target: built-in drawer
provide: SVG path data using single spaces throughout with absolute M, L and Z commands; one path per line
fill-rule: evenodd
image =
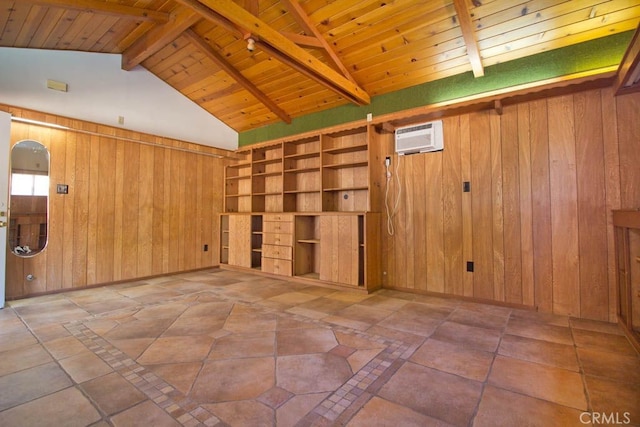
M 275 245 L 263 244 L 262 249 L 262 256 L 268 258 L 273 258 L 291 260 L 292 258 L 292 246 L 283 246 Z
M 285 214 L 275 213 L 273 214 L 263 214 L 263 221 L 276 222 L 292 222 L 293 220 L 293 215 L 291 214 Z
M 283 222 L 267 221 L 263 221 L 263 233 L 282 233 L 289 234 L 293 233 L 293 222 Z
M 282 259 L 270 258 L 262 257 L 262 271 L 264 272 L 281 275 L 288 276 L 292 276 L 292 261 Z
M 271 233 L 263 233 L 263 244 L 270 245 L 274 245 L 293 246 L 293 234 Z

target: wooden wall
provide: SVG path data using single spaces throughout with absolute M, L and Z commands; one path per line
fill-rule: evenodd
M 502 116 L 491 110 L 444 118 L 445 148 L 444 152 L 405 156 L 399 164 L 402 192 L 393 235 L 388 237 L 386 221 L 382 221 L 384 287 L 455 295 L 533 307 L 539 310 L 585 318 L 614 321 L 616 296 L 611 209 L 640 208 L 640 93 L 615 97 L 608 88 L 518 104 L 504 107 Z M 159 144 L 152 147 L 122 140 L 16 123 L 12 123 L 12 144 L 23 139 L 38 139 L 51 150 L 51 185 L 69 183 L 69 195 L 51 194 L 49 244 L 42 255 L 21 260 L 9 254 L 6 273 L 8 298 L 218 265 L 216 214 L 222 210 L 223 159 L 173 150 L 168 146 L 220 152 L 204 147 L 1 106 L 2 110 L 34 119 L 67 124 L 95 132 L 117 135 Z M 471 193 L 462 193 L 462 182 L 471 182 Z M 474 273 L 465 272 L 466 261 L 474 261 Z M 29 272 L 37 278 L 30 283 L 23 279 Z M 389 192 L 396 195 L 395 180 Z
M 11 128 L 11 145 L 26 138 L 40 141 L 49 149 L 51 156 L 49 220 L 49 241 L 44 252 L 32 258 L 20 258 L 8 253 L 6 295 L 8 299 L 65 289 L 75 289 L 93 285 L 214 266 L 219 264 L 217 215 L 222 209 L 223 173 L 224 160 L 206 155 L 176 150 L 169 147 L 226 155 L 225 151 L 197 145 L 4 106 L 0 107 L 14 115 L 54 123 L 95 133 L 118 136 L 126 140 L 13 122 Z M 56 194 L 56 184 L 69 184 L 69 195 Z M 32 282 L 24 279 L 29 273 L 36 277 Z M 144 145 L 127 139 L 142 141 L 158 146 Z M 202 251 L 206 243 L 209 251 Z
M 399 168 L 402 190 L 399 208 L 394 220 L 395 234 L 389 237 L 385 230 L 383 261 L 385 287 L 448 294 L 534 307 L 541 311 L 593 319 L 615 321 L 615 277 L 611 209 L 640 207 L 640 93 L 615 97 L 609 88 L 507 106 L 499 116 L 495 111 L 477 112 L 444 119 L 445 149 L 441 152 L 401 157 Z M 463 181 L 470 181 L 471 192 L 462 192 Z M 474 261 L 474 272 L 466 272 L 466 261 Z M 397 195 L 395 180 L 390 192 Z

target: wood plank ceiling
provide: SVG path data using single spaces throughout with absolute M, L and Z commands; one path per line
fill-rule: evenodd
M 237 131 L 243 131 L 349 103 L 366 106 L 371 97 L 469 71 L 478 77 L 483 75 L 485 67 L 620 32 L 634 30 L 640 21 L 640 0 L 628 0 L 322 0 L 0 0 L 0 47 L 13 47 L 70 50 L 122 54 L 122 67 L 126 70 L 141 65 Z M 248 42 L 255 43 L 253 50 L 248 49 Z

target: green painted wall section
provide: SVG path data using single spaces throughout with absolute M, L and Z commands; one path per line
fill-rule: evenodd
M 364 106 L 350 104 L 303 116 L 293 119 L 291 125 L 282 122 L 239 133 L 239 145 L 243 146 L 364 119 L 369 112 L 375 116 L 386 114 L 509 87 L 619 64 L 634 32 L 630 31 L 551 51 L 485 68 L 485 76 L 476 78 L 469 72 L 378 96 L 372 97 L 371 104 Z

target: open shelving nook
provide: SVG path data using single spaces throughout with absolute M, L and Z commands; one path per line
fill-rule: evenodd
M 306 138 L 284 142 L 284 201 L 283 210 L 289 212 L 321 211 L 321 165 L 320 136 L 316 135 Z
M 252 195 L 252 203 L 251 210 L 255 212 L 276 212 L 281 210 L 282 200 L 282 149 L 281 144 L 277 144 L 258 148 L 253 150 L 252 155 L 251 189 Z
M 229 215 L 222 215 L 220 218 L 220 224 L 221 228 L 220 237 L 220 264 L 229 264 Z
M 295 217 L 295 237 L 296 241 L 295 250 L 295 268 L 294 275 L 296 276 L 314 279 L 320 279 L 320 222 L 318 216 L 312 216 L 300 215 Z
M 252 206 L 251 201 L 252 179 L 252 163 L 248 156 L 249 152 L 244 151 L 237 153 L 245 156 L 245 159 L 239 161 L 234 164 L 228 165 L 225 170 L 225 212 L 246 212 L 250 211 Z
M 251 268 L 260 270 L 262 266 L 262 255 L 263 233 L 263 225 L 262 216 L 256 215 L 251 215 Z
M 369 210 L 368 192 L 369 188 L 369 152 L 368 147 L 369 131 L 364 132 L 357 128 L 344 131 L 323 135 L 322 150 L 323 211 L 365 211 Z

